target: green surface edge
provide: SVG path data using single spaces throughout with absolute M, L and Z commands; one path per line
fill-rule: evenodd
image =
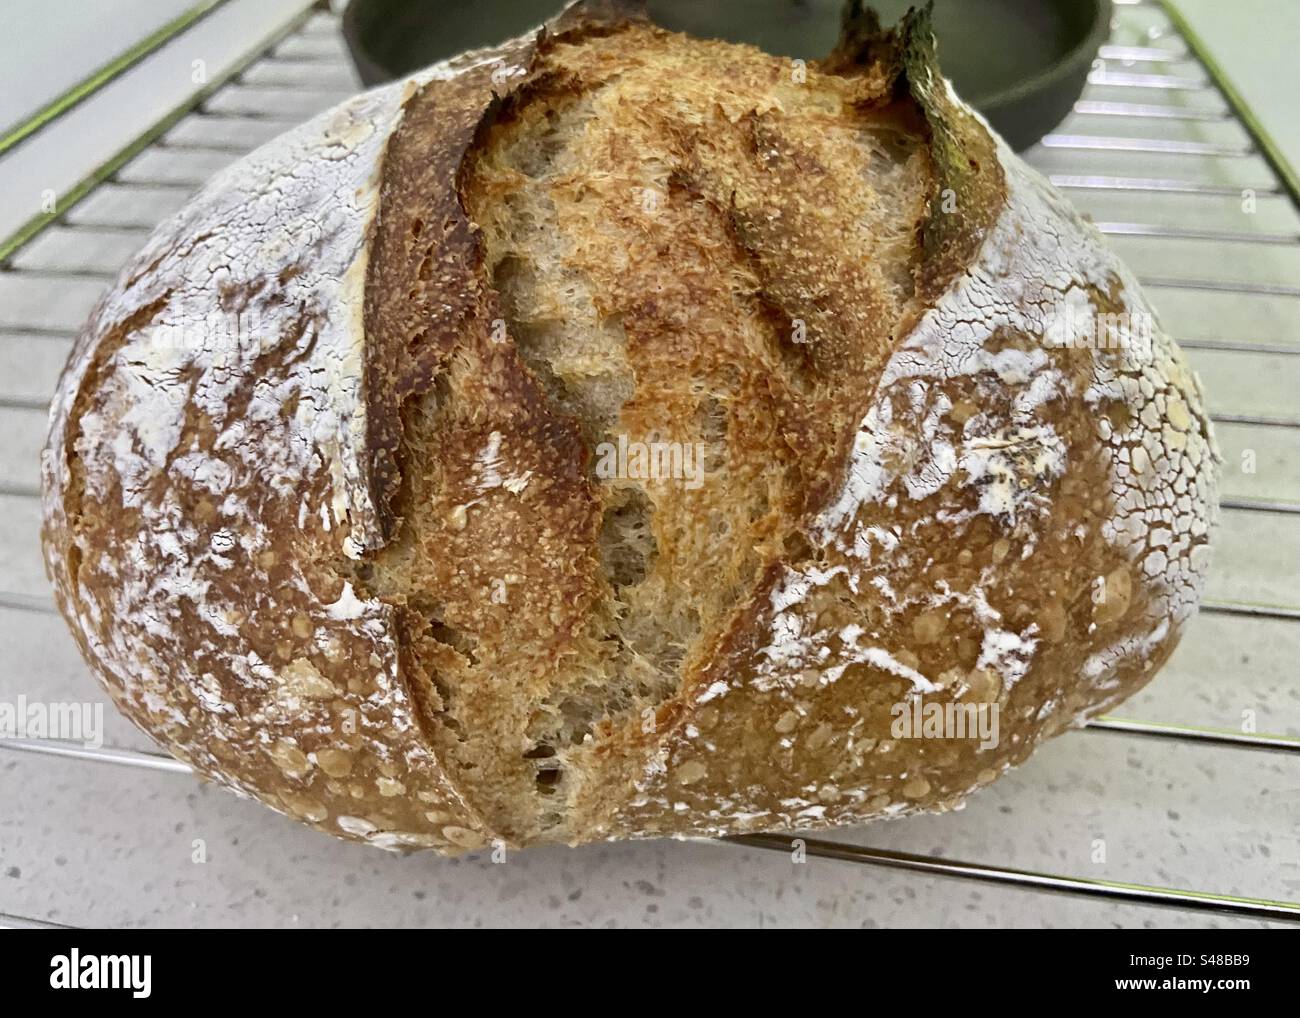
M 317 5 L 311 2 L 284 24 L 270 33 L 230 66 L 220 77 L 198 91 L 189 99 L 157 121 L 107 160 L 97 166 L 58 199 L 53 212 L 36 214 L 0 243 L 0 268 L 8 268 L 7 263 L 16 253 L 49 225 L 64 215 L 95 188 L 174 126 L 262 55 L 265 51 L 292 33 L 309 19 Z
M 1158 0 L 1159 6 L 1186 41 L 1190 50 L 1205 68 L 1259 148 L 1261 153 L 1286 189 L 1294 204 L 1300 209 L 1300 177 L 1275 140 L 1255 114 L 1212 53 L 1208 45 L 1177 6 L 1175 0 Z
M 12 125 L 0 135 L 0 156 L 72 109 L 134 66 L 147 56 L 229 0 L 203 0 L 165 24 L 52 100 L 26 119 Z

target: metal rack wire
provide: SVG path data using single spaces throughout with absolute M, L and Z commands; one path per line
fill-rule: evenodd
M 1076 196 L 1122 196 L 1129 210 L 1134 196 L 1159 197 L 1165 219 L 1097 219 L 1103 234 L 1143 242 L 1177 241 L 1247 250 L 1256 246 L 1300 249 L 1300 231 L 1228 228 L 1207 212 L 1206 200 L 1238 198 L 1247 185 L 1257 197 L 1300 206 L 1296 177 L 1178 15 L 1149 0 L 1121 0 L 1116 40 L 1104 47 L 1071 122 L 1029 155 L 1061 190 Z M 318 9 L 292 21 L 272 45 L 251 54 L 186 109 L 180 109 L 95 172 L 53 215 L 27 225 L 0 247 L 0 286 L 37 288 L 38 298 L 0 316 L 0 334 L 70 340 L 79 314 L 51 314 L 39 295 L 74 293 L 69 303 L 87 305 L 159 218 L 216 168 L 354 89 L 338 46 L 335 16 Z M 1300 903 L 1105 880 L 865 847 L 834 840 L 802 838 L 807 855 L 1011 887 L 1273 921 L 1300 921 Z M 1300 736 L 1108 716 L 1095 719 L 1084 731 L 1125 739 L 1171 740 L 1207 752 L 1269 752 L 1298 764 Z M 1150 273 L 1142 279 L 1163 312 L 1184 293 L 1228 294 L 1243 299 L 1300 299 L 1300 287 L 1269 279 Z M 40 739 L 0 740 L 0 750 L 183 775 L 189 767 L 160 753 Z M 1263 354 L 1300 359 L 1300 345 L 1281 335 L 1181 337 L 1184 348 L 1228 355 Z M 1203 605 L 1203 614 L 1287 622 L 1300 621 L 1300 603 L 1213 594 Z M 1283 492 L 1225 495 L 1222 509 L 1254 519 L 1292 519 L 1300 512 L 1300 501 Z M 1217 424 L 1292 435 L 1300 425 L 1295 413 L 1215 412 Z M 31 589 L 0 590 L 0 612 L 53 613 L 52 599 Z M 6 393 L 0 396 L 0 411 L 43 409 L 49 392 Z M 1134 155 L 1169 160 L 1174 173 L 1130 172 L 1131 166 L 1106 157 Z M 730 839 L 736 845 L 789 853 L 791 836 L 756 835 Z M 1221 171 L 1225 164 L 1263 161 L 1268 178 L 1246 180 Z M 0 496 L 34 500 L 35 483 L 0 481 Z M 0 925 L 37 924 L 41 921 L 0 914 Z M 1228 137 L 1203 138 L 1187 134 L 1227 127 Z M 36 541 L 35 533 L 0 535 L 0 541 Z M 1079 168 L 1061 162 L 1070 158 L 1095 161 Z M 1109 126 L 1098 132 L 1084 130 L 1091 120 Z

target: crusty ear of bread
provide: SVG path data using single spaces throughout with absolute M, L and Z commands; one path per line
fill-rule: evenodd
M 127 714 L 199 769 L 325 830 L 386 846 L 441 848 L 821 826 L 955 804 L 1057 732 L 1136 690 L 1169 654 L 1199 592 L 1215 501 L 1215 454 L 1195 381 L 1158 325 L 1139 343 L 1085 344 L 1060 315 L 1123 317 L 1129 338 L 1151 315 L 1135 283 L 1092 230 L 962 104 L 939 73 L 924 12 L 886 33 L 855 11 L 834 54 L 811 65 L 659 30 L 624 2 L 574 4 L 542 33 L 462 57 L 353 102 L 248 158 L 161 230 L 97 311 L 73 355 L 55 409 L 46 475 L 46 555 L 61 605 L 86 654 Z M 978 727 L 968 738 L 913 738 L 894 723 L 922 702 Z M 174 323 L 217 322 L 188 347 L 159 342 Z M 222 338 L 241 314 L 253 319 L 234 342 Z

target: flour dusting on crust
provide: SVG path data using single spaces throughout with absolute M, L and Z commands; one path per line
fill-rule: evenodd
M 347 102 L 252 153 L 212 179 L 184 209 L 159 229 L 98 307 L 77 345 L 53 405 L 45 471 L 46 559 L 60 603 L 81 645 L 124 710 L 183 760 L 299 819 L 389 848 L 474 848 L 490 836 L 428 750 L 401 663 L 391 607 L 359 596 L 319 549 L 336 549 L 354 558 L 379 539 L 368 483 L 362 301 L 385 148 L 408 98 L 427 81 L 441 81 L 500 62 L 497 52 L 482 50 Z M 379 797 L 385 809 L 352 817 L 359 801 Z
M 100 304 L 77 343 L 58 390 L 43 468 L 46 561 L 58 601 L 84 654 L 127 715 L 195 769 L 302 821 L 385 849 L 475 850 L 504 831 L 455 755 L 467 729 L 446 705 L 493 704 L 483 685 L 448 683 L 477 663 L 509 694 L 569 670 L 582 682 L 523 706 L 575 725 L 567 746 L 528 736 L 510 758 L 549 813 L 537 839 L 711 835 L 836 824 L 956 806 L 1043 741 L 1133 693 L 1170 654 L 1203 588 L 1217 504 L 1217 456 L 1198 381 L 1157 324 L 1145 344 L 1089 345 L 1080 324 L 1103 315 L 1155 321 L 1136 283 L 1094 230 L 959 102 L 926 54 L 923 16 L 887 40 L 915 105 L 895 119 L 898 91 L 850 52 L 815 72 L 837 78 L 817 114 L 863 113 L 870 143 L 809 145 L 787 118 L 810 97 L 784 81 L 785 64 L 750 50 L 728 50 L 729 80 L 698 79 L 718 54 L 691 63 L 696 102 L 640 117 L 662 86 L 613 100 L 648 67 L 647 45 L 683 61 L 697 50 L 640 22 L 630 33 L 614 0 L 569 9 L 614 20 L 468 54 L 341 105 L 226 169 L 157 231 Z M 484 264 L 485 216 L 468 220 L 466 157 L 500 119 L 536 131 L 534 156 L 556 138 L 529 100 L 596 94 L 555 117 L 646 134 L 689 167 L 623 165 L 635 145 L 593 146 L 631 179 L 663 176 L 663 206 L 601 194 L 610 172 L 562 182 L 571 232 L 605 237 L 564 291 L 619 308 L 598 324 L 628 365 L 658 343 L 664 386 L 719 453 L 773 449 L 725 506 L 761 536 L 694 586 L 729 598 L 689 639 L 657 647 L 665 616 L 629 611 L 632 588 L 673 550 L 658 526 L 674 520 L 684 570 L 740 531 L 720 514 L 667 488 L 605 507 L 585 475 L 583 434 L 534 359 L 483 338 L 511 266 Z M 953 190 L 959 205 L 946 220 L 920 186 L 906 194 L 926 213 L 922 248 L 910 218 L 881 220 L 902 266 L 863 285 L 876 260 L 825 241 L 847 203 L 882 195 L 914 177 Z M 437 455 L 465 458 L 463 484 L 427 492 L 400 474 L 404 399 L 426 396 L 434 434 L 449 435 L 436 383 L 459 354 L 462 443 Z M 739 379 L 741 362 L 721 352 L 731 333 L 786 314 L 780 301 L 809 310 L 818 343 L 756 342 L 761 370 L 698 414 L 675 385 L 708 353 Z M 924 702 L 1002 718 L 1001 740 L 924 739 L 897 733 L 890 720 Z M 673 664 L 679 683 L 641 711 L 656 685 L 607 708 L 600 685 L 643 653 Z M 422 555 L 465 604 L 458 617 L 427 588 L 379 588 L 380 555 Z M 508 628 L 463 633 L 458 624 L 507 618 L 547 632 L 526 671 L 495 666 Z M 436 214 L 410 225 L 380 201 L 396 180 L 428 193 L 420 167 L 445 171 Z M 431 499 L 452 498 L 445 531 L 403 532 L 391 498 L 403 483 Z M 620 578 L 596 570 L 603 508 L 637 541 Z M 377 328 L 366 312 L 367 283 L 378 280 L 428 320 Z M 505 209 L 530 175 L 497 165 L 486 206 Z M 871 188 L 833 170 L 846 150 L 875 173 Z M 574 760 L 561 793 L 531 783 Z M 829 180 L 853 193 L 814 206 Z M 397 149 L 410 173 L 384 173 Z M 845 402 L 806 403 L 824 389 Z M 439 258 L 420 257 L 434 234 Z
M 705 674 L 680 729 L 662 741 L 609 830 L 619 836 L 656 826 L 655 816 L 674 817 L 659 829 L 708 835 L 830 825 L 927 809 L 957 808 L 968 793 L 1027 757 L 1034 743 L 1107 708 L 1151 675 L 1168 654 L 1201 595 L 1208 563 L 1208 537 L 1217 515 L 1216 451 L 1198 383 L 1171 339 L 1155 324 L 1148 343 L 1105 349 L 1064 341 L 1054 325 L 1065 307 L 1082 316 L 1110 313 L 1155 317 L 1135 281 L 1100 237 L 1042 178 L 999 142 L 1007 184 L 1006 204 L 976 258 L 894 350 L 855 440 L 842 489 L 812 521 L 813 560 L 783 568 L 748 643 L 733 637 L 739 651 Z M 994 747 L 890 738 L 896 705 L 933 696 L 943 702 L 992 706 L 1021 728 Z M 710 779 L 733 768 L 738 750 L 771 761 L 763 782 L 728 789 Z M 852 600 L 866 623 L 839 624 Z M 827 706 L 828 691 L 851 681 L 853 691 Z

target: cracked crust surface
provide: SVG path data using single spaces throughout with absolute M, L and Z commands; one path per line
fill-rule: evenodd
M 859 15 L 836 53 L 795 82 L 789 62 L 743 47 L 687 39 L 653 28 L 620 3 L 574 6 L 540 35 L 467 55 L 342 105 L 228 169 L 153 237 L 88 322 L 58 389 L 44 467 L 46 560 L 59 603 L 85 655 L 126 714 L 196 770 L 331 833 L 391 848 L 472 849 L 497 838 L 512 844 L 816 827 L 955 805 L 1053 735 L 1133 693 L 1168 657 L 1200 594 L 1216 504 L 1215 449 L 1197 381 L 1157 324 L 1145 347 L 1080 344 L 1069 324 L 1096 314 L 1150 316 L 1145 297 L 1093 228 L 992 135 L 939 76 L 920 16 L 886 34 Z M 616 439 L 675 441 L 701 450 L 699 487 L 599 475 L 595 449 Z M 1000 741 L 891 739 L 892 707 L 915 698 L 1000 711 Z

